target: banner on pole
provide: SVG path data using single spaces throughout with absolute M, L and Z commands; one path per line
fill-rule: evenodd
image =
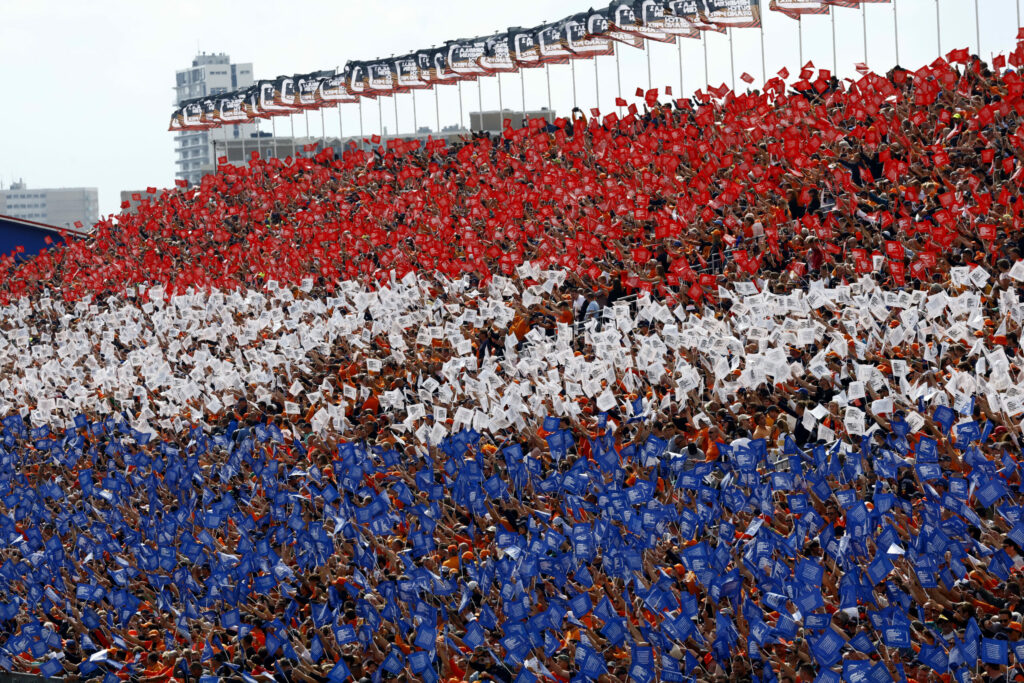
M 359 98 L 349 93 L 345 85 L 345 77 L 344 73 L 331 75 L 320 82 L 318 97 L 324 105 L 332 106 L 340 104 L 357 102 Z
M 635 24 L 635 15 L 630 2 L 613 2 L 603 10 L 607 24 L 606 35 L 613 40 L 637 48 L 643 49 L 643 38 L 635 33 L 624 29 L 619 22 L 623 22 L 629 25 Z
M 700 31 L 712 31 L 724 33 L 725 28 L 711 21 L 708 15 L 706 4 L 707 0 L 666 0 L 665 5 L 665 12 L 670 15 L 682 18 L 687 21 L 692 28 L 698 30 L 698 38 Z
M 707 8 L 707 20 L 716 25 L 729 28 L 755 28 L 761 26 L 761 12 L 759 0 L 704 0 Z
M 457 40 L 447 42 L 447 62 L 449 69 L 457 75 L 460 80 L 473 80 L 482 75 L 486 75 L 487 71 L 480 65 L 478 60 L 484 56 L 486 43 L 485 38 L 474 38 Z
M 564 20 L 563 27 L 565 32 L 567 49 L 577 58 L 589 58 L 604 55 L 610 55 L 614 53 L 614 44 L 612 39 L 607 36 L 609 26 L 606 16 L 600 11 L 591 11 L 576 14 Z
M 378 95 L 390 95 L 396 92 L 392 69 L 392 65 L 390 60 L 378 60 L 376 61 L 368 62 L 366 66 L 368 77 L 366 81 L 367 88 L 372 92 Z
M 533 68 L 541 66 L 539 46 L 537 45 L 536 32 L 532 29 L 525 29 L 518 27 L 509 28 L 509 34 L 511 38 L 512 58 L 518 68 Z
M 401 91 L 405 92 L 414 89 L 430 88 L 430 85 L 421 75 L 418 59 L 416 54 L 410 54 L 392 59 L 394 67 L 394 77 Z
M 351 61 L 346 64 L 343 74 L 344 76 L 345 87 L 349 95 L 357 98 L 362 97 L 374 98 L 376 95 L 369 87 L 369 72 L 366 62 Z
M 548 64 L 565 64 L 574 56 L 568 48 L 563 22 L 555 22 L 542 25 L 536 28 L 536 37 L 541 63 Z
M 510 33 L 504 32 L 487 37 L 484 41 L 484 54 L 478 59 L 478 63 L 485 72 L 492 74 L 516 71 L 516 66 L 513 57 L 512 39 Z
M 794 19 L 798 19 L 801 15 L 816 14 L 827 14 L 829 10 L 827 3 L 823 0 L 770 0 L 769 10 L 780 12 Z

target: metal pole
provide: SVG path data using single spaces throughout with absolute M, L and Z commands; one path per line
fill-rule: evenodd
M 651 59 L 650 46 L 649 42 L 645 42 L 644 47 L 647 62 L 648 80 L 648 91 L 653 87 L 652 78 Z
M 417 92 L 415 89 L 411 91 L 412 103 L 413 107 L 414 127 L 414 133 L 418 135 L 418 118 L 417 114 L 416 93 Z
M 731 84 L 733 92 L 735 93 L 735 72 L 734 61 L 733 40 L 732 27 L 729 27 L 728 31 L 730 56 Z
M 308 110 L 307 108 L 304 112 L 306 132 L 307 142 L 310 138 L 309 123 Z
M 975 5 L 976 31 L 976 39 L 977 53 L 980 58 L 981 53 L 980 44 L 980 21 L 978 0 L 975 0 L 974 5 Z
M 499 118 L 504 118 L 503 97 L 501 79 L 501 74 L 499 71 L 496 75 L 498 88 L 499 108 Z
M 320 108 L 321 118 L 321 126 L 322 148 L 326 148 L 326 134 L 324 116 L 325 118 L 323 106 Z
M 622 97 L 621 75 L 620 52 L 618 44 L 614 44 L 613 48 L 616 60 L 617 82 L 617 88 L 618 98 Z M 618 114 L 621 116 L 622 112 L 622 108 L 620 105 Z
M 707 52 L 707 35 L 705 31 L 700 38 L 702 38 L 704 57 L 704 62 L 706 89 L 710 86 Z
M 477 81 L 478 85 L 478 117 L 479 129 L 482 131 L 484 128 L 483 124 L 482 89 L 482 78 L 478 77 Z
M 835 7 L 830 5 L 830 12 L 833 53 L 833 75 L 837 75 L 838 71 L 837 66 L 837 53 L 835 31 Z
M 942 53 L 941 44 L 941 26 L 940 5 L 939 0 L 936 0 L 936 18 L 937 40 L 937 46 L 940 57 Z
M 595 106 L 599 108 L 600 106 L 600 91 L 599 82 L 598 61 L 598 57 L 595 55 L 594 60 L 595 83 L 596 99 Z
M 344 127 L 341 122 L 341 102 L 338 102 L 338 154 L 345 152 L 345 144 L 344 140 L 345 138 Z
M 521 126 L 526 128 L 527 122 L 526 120 L 527 116 L 526 112 L 525 91 L 525 84 L 524 69 L 520 67 L 519 71 L 521 79 L 521 86 L 522 108 L 522 121 Z
M 386 135 L 383 128 L 382 105 L 381 98 L 378 94 L 377 100 L 378 104 L 378 120 L 380 135 L 382 138 Z
M 289 115 L 291 135 L 291 155 L 295 156 L 295 140 L 294 125 L 293 114 L 290 113 Z
M 397 106 L 397 94 L 392 94 L 393 105 L 394 109 L 395 123 L 395 129 L 394 134 L 396 137 L 399 133 L 398 113 Z
M 258 116 L 255 121 L 256 129 L 257 147 L 258 155 L 261 159 L 262 157 L 261 140 L 260 136 L 259 123 L 260 119 Z M 244 155 L 244 145 L 243 147 L 243 157 Z
M 276 119 L 273 117 L 271 117 L 272 127 L 272 133 L 273 151 L 271 155 L 274 158 L 278 158 L 278 149 L 276 137 Z
M 571 59 L 570 62 L 572 79 L 573 101 L 573 105 L 575 109 L 578 106 L 577 97 L 576 79 L 575 66 L 575 59 Z
M 898 28 L 898 19 L 897 4 L 898 0 L 893 0 L 893 11 L 894 33 L 895 52 L 896 58 L 896 64 L 899 65 L 899 51 Z
M 548 104 L 548 110 L 553 112 L 552 98 L 551 94 L 550 75 L 550 65 L 545 63 L 545 68 L 547 84 Z
M 679 97 L 681 98 L 685 97 L 684 83 L 682 38 L 677 38 L 677 42 L 679 66 Z
M 763 17 L 762 19 L 760 29 L 760 46 L 761 50 L 762 72 L 762 84 L 767 82 L 765 51 L 764 38 Z
M 359 119 L 360 141 L 359 145 L 361 150 L 364 149 L 365 143 L 365 138 L 363 126 L 363 104 L 361 96 L 358 101 L 359 103 Z
M 459 97 L 460 121 L 460 125 L 464 131 L 465 130 L 463 102 L 462 89 L 462 82 L 461 79 L 458 83 Z
M 802 28 L 802 22 L 801 15 L 797 15 L 798 25 L 799 54 L 799 65 L 802 70 L 803 67 L 803 51 Z
M 434 92 L 435 96 L 435 104 L 436 126 L 436 132 L 440 135 L 441 130 L 439 114 L 439 98 L 438 89 L 435 84 L 432 88 Z
M 864 62 L 866 66 L 868 63 L 868 47 L 866 27 L 866 4 L 861 4 L 862 14 L 863 43 L 864 55 Z

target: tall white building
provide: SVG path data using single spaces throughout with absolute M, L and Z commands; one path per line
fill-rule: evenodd
M 28 188 L 24 182 L 13 183 L 9 189 L 0 189 L 0 214 L 74 230 L 76 222 L 81 222 L 83 230 L 89 230 L 98 220 L 98 192 L 96 188 L 54 188 L 48 189 Z
M 195 57 L 190 68 L 176 71 L 175 97 L 174 107 L 180 106 L 182 101 L 194 98 L 225 93 L 249 87 L 254 83 L 252 63 L 233 64 L 227 54 L 210 54 L 202 53 Z M 216 163 L 213 140 L 217 140 L 221 145 L 225 135 L 224 127 L 203 131 L 180 131 L 175 135 L 176 161 L 175 177 L 197 185 L 203 175 L 212 171 Z M 249 136 L 256 130 L 253 124 L 238 124 L 227 127 L 227 139 L 238 139 Z

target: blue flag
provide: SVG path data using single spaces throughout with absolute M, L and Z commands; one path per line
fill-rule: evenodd
M 338 661 L 328 674 L 328 680 L 332 683 L 341 683 L 350 677 L 350 672 L 343 659 L 339 659 Z

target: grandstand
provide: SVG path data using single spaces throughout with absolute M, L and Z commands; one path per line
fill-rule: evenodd
M 722 89 L 676 100 L 650 89 L 622 115 L 582 115 L 453 140 L 405 140 L 221 165 L 197 187 L 170 190 L 28 259 L 13 252 L 2 260 L 0 355 L 0 669 L 52 678 L 153 681 L 845 681 L 1010 680 L 1024 672 L 1021 481 L 1022 357 L 1024 83 L 1016 71 L 958 49 L 924 66 L 840 81 L 815 68 L 743 93 Z

